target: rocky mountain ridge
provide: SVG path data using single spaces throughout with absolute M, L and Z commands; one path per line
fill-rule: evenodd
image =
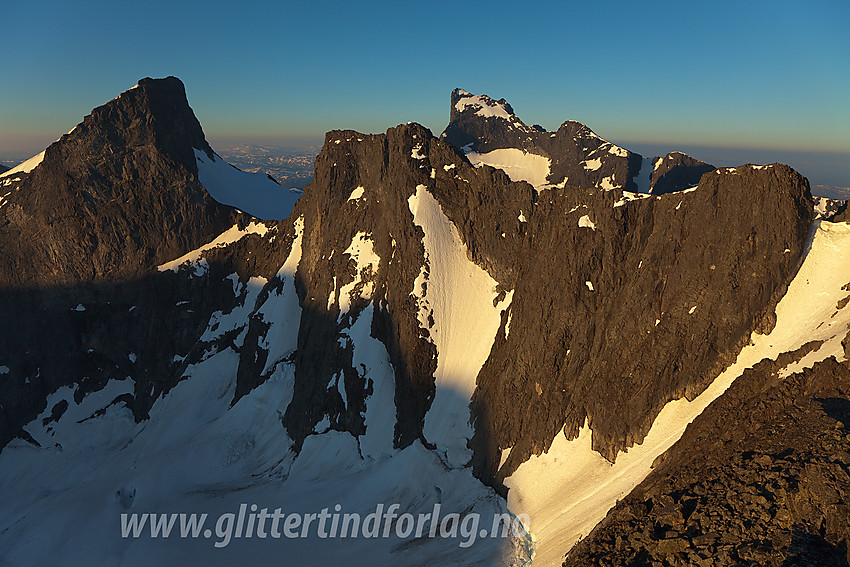
M 759 337 L 772 336 L 781 306 L 811 250 L 813 204 L 807 180 L 785 165 L 713 169 L 678 153 L 653 161 L 648 194 L 629 190 L 646 160 L 602 140 L 580 123 L 567 122 L 554 134 L 523 125 L 506 102 L 454 91 L 450 125 L 439 139 L 419 124 L 401 125 L 378 135 L 332 130 L 316 160 L 314 179 L 283 220 L 261 221 L 239 211 L 249 199 L 271 194 L 284 209 L 292 196 L 224 164 L 208 145 L 178 79 L 148 79 L 87 116 L 83 123 L 46 150 L 42 161 L 10 183 L 0 210 L 0 301 L 9 318 L 22 323 L 1 329 L 0 458 L 38 462 L 42 468 L 76 454 L 64 431 L 114 431 L 104 454 L 79 449 L 87 461 L 99 458 L 110 476 L 87 488 L 96 499 L 103 485 L 124 495 L 127 471 L 104 466 L 123 459 L 141 462 L 132 440 L 176 415 L 168 400 L 184 400 L 180 412 L 204 414 L 224 399 L 224 408 L 185 439 L 187 456 L 198 450 L 191 437 L 218 430 L 212 459 L 219 478 L 190 488 L 192 494 L 237 484 L 248 474 L 285 491 L 291 476 L 349 469 L 371 471 L 410 459 L 435 477 L 397 490 L 417 494 L 410 506 L 429 504 L 436 485 L 449 503 L 471 510 L 505 510 L 519 479 L 562 440 L 577 441 L 585 427 L 593 431 L 588 452 L 614 463 L 629 449 L 637 451 L 672 402 L 697 399 Z M 501 149 L 530 153 L 546 151 L 551 167 L 542 185 L 515 178 L 517 163 L 499 169 L 475 158 Z M 535 542 L 515 537 L 498 563 L 523 565 L 532 555 L 561 557 L 573 543 L 563 535 Z M 147 461 L 169 449 L 166 436 L 145 442 Z M 179 397 L 208 383 L 221 389 L 189 398 Z M 186 463 L 185 478 L 205 477 Z M 599 504 L 605 511 L 617 502 L 607 496 Z M 20 464 L 23 476 L 43 469 Z M 630 490 L 644 479 L 637 476 L 623 484 Z M 21 516 L 0 518 L 21 528 Z
M 582 123 L 572 120 L 565 121 L 555 132 L 549 132 L 537 125 L 529 127 L 523 123 L 504 99 L 496 101 L 485 95 L 473 95 L 461 89 L 452 91 L 450 122 L 441 137 L 456 147 L 491 165 L 506 159 L 505 150 L 516 152 L 513 160 L 529 162 L 529 156 L 538 157 L 536 167 L 548 167 L 540 183 L 540 187 L 570 185 L 656 194 L 682 190 L 695 186 L 703 174 L 715 168 L 678 151 L 670 152 L 666 156 L 647 158 L 604 140 Z M 540 165 L 540 160 L 549 160 L 546 166 Z

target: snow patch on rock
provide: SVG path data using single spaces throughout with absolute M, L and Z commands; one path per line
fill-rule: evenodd
M 588 215 L 584 215 L 578 219 L 578 226 L 584 228 L 589 228 L 596 231 L 596 225 L 592 221 Z
M 549 158 L 514 148 L 495 149 L 482 154 L 474 152 L 469 152 L 465 155 L 473 165 L 477 167 L 488 165 L 502 170 L 509 176 L 512 181 L 525 181 L 538 189 L 542 188 L 547 183 L 547 179 L 550 173 L 551 160 Z
M 584 160 L 581 164 L 585 170 L 592 171 L 598 170 L 602 166 L 602 162 L 601 158 L 596 158 L 592 160 Z
M 362 198 L 364 191 L 364 186 L 358 186 L 352 191 L 347 200 L 348 201 L 356 201 Z

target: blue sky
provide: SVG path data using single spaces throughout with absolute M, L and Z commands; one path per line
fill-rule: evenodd
M 83 1 L 41 3 L 37 14 L 28 2 L 4 2 L 0 51 L 3 55 L 0 95 L 0 158 L 15 151 L 41 148 L 75 125 L 93 107 L 103 103 L 145 76 L 177 75 L 186 83 L 189 99 L 210 140 L 279 141 L 320 140 L 326 130 L 342 127 L 377 133 L 402 122 L 418 121 L 439 134 L 448 121 L 450 91 L 455 87 L 508 99 L 523 120 L 553 129 L 566 119 L 581 120 L 605 138 L 621 143 L 731 147 L 850 154 L 850 0 L 702 2 L 566 2 L 550 4 L 469 1 L 445 3 L 354 2 L 152 2 L 130 3 Z

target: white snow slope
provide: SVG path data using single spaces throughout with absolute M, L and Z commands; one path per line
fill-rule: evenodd
M 1 174 L 0 173 L 0 178 L 9 176 L 15 174 L 31 172 L 37 166 L 40 164 L 44 157 L 45 152 L 43 151 L 38 154 L 18 165 Z
M 470 421 L 469 403 L 475 389 L 477 376 L 488 356 L 501 320 L 501 312 L 510 306 L 512 291 L 494 307 L 497 282 L 484 270 L 468 259 L 466 249 L 454 224 L 446 217 L 437 201 L 422 184 L 409 199 L 409 207 L 416 223 L 424 232 L 425 259 L 430 269 L 428 276 L 424 265 L 411 293 L 418 298 L 420 325 L 427 330 L 430 313 L 435 323 L 428 331 L 437 349 L 437 367 L 435 372 L 436 396 L 425 419 L 424 433 L 427 439 L 438 446 L 450 466 L 462 466 L 469 462 L 472 454 L 466 443 L 474 434 Z
M 465 155 L 474 166 L 488 165 L 505 171 L 512 181 L 526 181 L 537 189 L 540 189 L 547 184 L 547 179 L 550 173 L 551 159 L 546 157 L 530 153 L 514 148 L 506 148 L 493 150 L 482 154 L 474 152 L 469 152 Z
M 224 159 L 216 154 L 214 160 L 210 160 L 206 153 L 194 148 L 198 170 L 199 181 L 213 198 L 220 203 L 234 207 L 259 219 L 268 220 L 282 220 L 290 215 L 296 202 L 301 195 L 300 191 L 284 188 L 262 174 L 244 172 L 227 163 Z
M 494 515 L 509 514 L 506 502 L 474 478 L 469 468 L 448 468 L 441 456 L 416 442 L 402 451 L 391 447 L 395 417 L 393 370 L 383 344 L 370 336 L 373 308 L 370 302 L 341 333 L 340 340 L 352 343 L 357 370 L 373 384 L 372 394 L 366 399 L 366 434 L 360 438 L 328 429 L 308 437 L 297 457 L 281 420 L 294 392 L 294 371 L 289 355 L 296 349 L 301 311 L 293 280 L 302 254 L 303 218 L 295 221 L 296 236 L 288 257 L 278 273 L 282 287 L 259 277 L 227 276 L 239 301 L 230 313 L 214 312 L 201 339 L 208 342 L 236 330 L 232 345 L 207 346 L 201 361 L 185 369 L 186 378 L 155 404 L 148 420 L 138 423 L 122 404 L 110 405 L 116 396 L 134 391 L 133 382 L 117 375 L 106 387 L 75 402 L 73 388 L 63 388 L 51 395 L 45 412 L 25 427 L 41 447 L 16 439 L 0 455 L 0 565 L 25 565 L 207 565 L 331 565 L 344 559 L 351 566 L 439 565 L 526 565 L 530 559 L 530 539 L 479 537 L 468 547 L 469 538 L 457 529 L 451 537 L 398 537 L 394 524 L 388 538 L 321 538 L 315 526 L 304 539 L 235 538 L 219 549 L 224 538 L 214 531 L 221 513 L 238 513 L 242 504 L 291 513 L 316 514 L 326 509 L 359 514 L 363 520 L 379 506 L 399 505 L 398 514 L 430 514 L 438 503 L 445 514 L 480 514 L 482 529 L 489 529 Z M 466 266 L 463 277 L 473 274 L 477 284 L 443 281 L 448 269 L 458 268 L 460 249 L 450 249 L 445 255 L 432 249 L 435 294 L 432 298 L 441 324 L 457 305 L 442 293 L 464 292 L 460 299 L 493 298 L 493 282 Z M 270 325 L 261 345 L 270 351 L 263 373 L 271 377 L 232 406 L 241 347 L 252 317 L 260 317 Z M 170 538 L 121 537 L 121 514 L 207 514 L 207 531 L 194 538 L 180 536 L 179 520 Z M 253 224 L 246 231 L 230 230 L 209 244 L 161 267 L 194 278 L 208 248 L 230 245 L 250 233 L 272 239 L 277 231 Z M 431 196 L 424 191 L 419 216 L 429 235 L 450 239 L 458 236 Z M 366 235 L 358 234 L 348 251 L 366 271 L 379 268 Z M 436 420 L 455 419 L 459 407 L 439 396 L 431 413 Z M 479 326 L 440 327 L 443 336 L 463 341 Z M 68 402 L 67 410 L 56 423 L 44 422 L 60 399 Z M 454 361 L 464 380 L 474 383 L 476 369 Z M 496 326 L 488 318 L 486 331 L 492 341 Z M 478 367 L 483 356 L 473 351 Z M 437 245 L 458 244 L 451 240 Z

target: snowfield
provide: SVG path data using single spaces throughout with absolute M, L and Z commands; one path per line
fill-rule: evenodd
M 244 281 L 232 275 L 233 294 L 243 299 L 228 313 L 214 312 L 201 340 L 209 341 L 235 331 L 232 348 L 207 349 L 201 360 L 185 368 L 186 378 L 155 404 L 148 420 L 138 423 L 122 404 L 112 404 L 114 397 L 134 391 L 134 382 L 120 377 L 76 403 L 73 388 L 63 388 L 49 396 L 47 409 L 24 428 L 41 446 L 16 439 L 0 453 L 0 564 L 45 565 L 57 562 L 69 565 L 202 565 L 277 564 L 332 565 L 344 557 L 351 566 L 420 565 L 423 558 L 442 565 L 528 565 L 531 541 L 524 538 L 479 538 L 467 547 L 462 537 L 405 539 L 390 530 L 390 538 L 321 538 L 315 529 L 300 539 L 232 539 L 225 547 L 215 532 L 192 539 L 177 537 L 178 527 L 168 539 L 120 537 L 122 513 L 208 513 L 210 529 L 221 514 L 238 512 L 242 505 L 283 509 L 284 513 L 316 514 L 326 508 L 367 517 L 379 504 L 386 509 L 398 503 L 398 514 L 430 514 L 438 504 L 445 513 L 479 513 L 484 530 L 496 514 L 509 514 L 506 502 L 472 476 L 470 468 L 448 468 L 441 457 L 418 442 L 401 451 L 392 447 L 395 416 L 393 371 L 383 344 L 370 336 L 373 312 L 371 302 L 341 334 L 341 338 L 353 344 L 355 364 L 373 381 L 373 392 L 366 400 L 366 435 L 356 438 L 346 432 L 324 431 L 308 437 L 297 457 L 281 418 L 293 396 L 294 367 L 288 356 L 296 349 L 301 310 L 295 288 L 295 274 L 302 255 L 303 219 L 298 218 L 291 251 L 278 272 L 282 287 L 255 276 Z M 243 345 L 249 319 L 259 316 L 270 325 L 264 341 L 270 352 L 264 372 L 270 378 L 233 404 L 239 356 L 235 350 Z M 438 216 L 423 222 L 430 232 L 438 224 L 438 238 L 457 238 L 433 199 L 425 191 L 420 214 Z M 378 268 L 368 239 L 360 233 L 346 252 L 367 269 Z M 460 417 L 458 407 L 438 401 L 431 411 L 435 423 Z M 492 300 L 492 288 L 484 274 L 477 274 L 478 282 L 466 291 Z M 160 269 L 191 268 L 202 252 L 196 251 Z M 468 335 L 469 322 L 440 330 L 450 339 Z M 451 298 L 437 292 L 432 298 L 438 310 L 458 308 Z M 57 422 L 50 422 L 51 408 L 63 401 L 69 407 Z M 229 231 L 213 242 L 223 246 L 245 234 Z M 430 255 L 437 274 L 443 267 L 440 251 Z M 465 284 L 448 282 L 448 293 L 463 289 Z M 447 259 L 457 262 L 458 250 L 448 250 Z M 474 384 L 476 367 L 463 375 Z
M 268 220 L 282 220 L 290 215 L 296 202 L 301 195 L 300 191 L 283 188 L 264 174 L 244 172 L 229 164 L 218 155 L 212 160 L 201 150 L 194 148 L 198 170 L 198 179 L 210 195 L 220 203 L 234 207 L 259 219 Z
M 547 184 L 547 179 L 550 173 L 551 159 L 546 157 L 526 152 L 522 150 L 513 148 L 493 150 L 482 154 L 470 151 L 465 155 L 474 166 L 488 165 L 503 170 L 509 176 L 512 181 L 525 181 L 539 190 Z
M 111 400 L 134 389 L 132 381 L 119 376 L 77 403 L 73 388 L 64 387 L 50 395 L 46 411 L 24 428 L 42 447 L 15 439 L 0 455 L 0 521 L 1 559 L 8 564 L 50 564 L 59 556 L 65 564 L 147 565 L 151 563 L 228 565 L 238 561 L 270 563 L 282 557 L 304 564 L 326 564 L 348 556 L 354 565 L 414 565 L 422 558 L 444 565 L 528 565 L 556 565 L 575 542 L 589 533 L 613 506 L 647 476 L 655 459 L 679 439 L 687 426 L 748 367 L 817 339 L 825 344 L 782 372 L 788 374 L 833 355 L 843 360 L 841 341 L 850 327 L 850 308 L 839 306 L 850 294 L 841 288 L 850 281 L 850 224 L 816 221 L 802 267 L 777 307 L 777 324 L 770 335 L 754 335 L 733 364 L 693 401 L 675 400 L 664 407 L 643 442 L 620 454 L 613 465 L 591 449 L 592 432 L 586 424 L 573 441 L 559 434 L 547 452 L 526 461 L 505 481 L 510 490 L 507 503 L 473 477 L 468 467 L 469 399 L 498 328 L 502 311 L 510 307 L 512 292 L 496 303 L 495 280 L 468 259 L 458 231 L 423 184 L 408 201 L 416 223 L 424 232 L 427 263 L 412 291 L 418 302 L 422 326 L 433 316 L 432 338 L 437 348 L 436 396 L 425 420 L 426 439 L 438 446 L 431 452 L 417 442 L 402 451 L 391 446 L 395 419 L 394 374 L 384 345 L 369 335 L 374 309 L 371 303 L 341 331 L 340 339 L 352 343 L 355 364 L 374 384 L 366 403 L 366 435 L 359 437 L 324 429 L 309 437 L 297 457 L 280 419 L 292 398 L 295 376 L 289 356 L 297 347 L 300 312 L 294 277 L 302 254 L 303 219 L 296 219 L 296 239 L 278 274 L 284 282 L 280 288 L 257 276 L 242 282 L 233 275 L 234 294 L 244 299 L 230 313 L 214 312 L 202 339 L 209 340 L 235 330 L 234 347 L 243 344 L 249 318 L 258 316 L 271 325 L 263 345 L 271 350 L 264 371 L 270 378 L 231 407 L 239 358 L 233 349 L 212 350 L 186 369 L 186 378 L 152 407 L 150 420 L 136 423 L 129 410 Z M 446 510 L 471 510 L 487 518 L 497 513 L 528 514 L 531 533 L 527 538 L 481 539 L 467 549 L 451 539 L 427 538 L 411 543 L 396 537 L 369 539 L 236 540 L 220 550 L 208 539 L 119 538 L 121 513 L 235 513 L 243 502 L 310 514 L 335 506 L 367 516 L 378 503 L 400 503 L 402 512 L 429 514 L 437 502 Z M 194 269 L 210 247 L 225 246 L 251 233 L 270 238 L 263 225 L 255 224 L 243 231 L 233 228 L 206 246 L 159 268 L 165 270 Z M 381 267 L 367 234 L 357 234 L 346 251 L 366 274 Z M 68 409 L 56 423 L 48 419 L 55 403 L 67 403 Z M 346 388 L 340 380 L 328 387 Z
M 29 173 L 42 162 L 46 151 L 43 151 L 9 170 L 0 174 L 0 178 L 7 177 L 14 174 Z
M 424 233 L 425 262 L 411 292 L 417 304 L 420 325 L 428 330 L 437 351 L 436 394 L 424 423 L 425 439 L 437 447 L 433 452 L 418 442 L 402 450 L 393 447 L 395 376 L 385 345 L 371 336 L 374 284 L 358 285 L 382 269 L 369 234 L 358 232 L 343 253 L 355 260 L 356 277 L 328 299 L 341 308 L 339 340 L 353 348 L 354 367 L 372 385 L 365 407 L 366 433 L 358 438 L 319 425 L 297 455 L 281 419 L 293 397 L 295 381 L 291 355 L 297 347 L 301 310 L 294 280 L 302 255 L 303 217 L 295 220 L 295 239 L 278 273 L 282 286 L 258 277 L 228 276 L 241 302 L 229 312 L 215 311 L 200 339 L 208 342 L 232 332 L 232 345 L 209 350 L 185 371 L 186 378 L 152 407 L 150 419 L 137 424 L 129 410 L 112 400 L 135 389 L 133 381 L 118 375 L 102 389 L 76 401 L 75 388 L 64 387 L 49 395 L 47 409 L 24 428 L 40 446 L 17 439 L 0 453 L 0 563 L 38 565 L 55 563 L 119 565 L 273 563 L 283 556 L 297 564 L 330 564 L 346 556 L 352 565 L 542 565 L 558 565 L 566 551 L 602 520 L 610 509 L 649 474 L 653 461 L 679 439 L 689 423 L 729 387 L 745 369 L 816 339 L 823 346 L 782 370 L 784 376 L 832 356 L 844 359 L 842 340 L 850 327 L 849 290 L 843 289 L 850 280 L 850 224 L 815 221 L 802 266 L 776 309 L 777 323 L 770 335 L 754 334 L 735 362 L 693 401 L 675 400 L 664 406 L 643 442 L 620 454 L 613 465 L 591 449 L 593 432 L 586 423 L 575 440 L 559 433 L 547 451 L 526 461 L 504 482 L 509 489 L 507 502 L 471 475 L 467 442 L 473 434 L 468 407 L 478 374 L 491 349 L 503 312 L 510 309 L 513 291 L 498 299 L 495 279 L 469 259 L 459 232 L 424 184 L 407 201 L 415 223 Z M 437 503 L 445 510 L 475 512 L 486 519 L 500 513 L 529 516 L 530 536 L 505 539 L 483 538 L 467 549 L 455 539 L 354 538 L 277 540 L 237 539 L 219 550 L 211 539 L 119 538 L 121 513 L 206 513 L 213 517 L 238 511 L 242 503 L 311 514 L 336 507 L 366 516 L 379 504 L 400 504 L 399 513 L 428 514 Z M 233 404 L 239 356 L 251 317 L 270 325 L 261 345 L 270 351 L 262 374 L 270 378 Z M 206 276 L 204 252 L 232 244 L 249 235 L 273 239 L 277 232 L 258 222 L 241 229 L 235 226 L 207 244 L 159 267 L 194 277 Z M 344 378 L 336 375 L 329 384 L 348 403 Z M 52 407 L 67 403 L 67 411 L 56 421 L 50 420 Z M 352 314 L 351 305 L 357 297 L 367 300 L 366 308 Z M 596 229 L 588 214 L 573 222 Z

